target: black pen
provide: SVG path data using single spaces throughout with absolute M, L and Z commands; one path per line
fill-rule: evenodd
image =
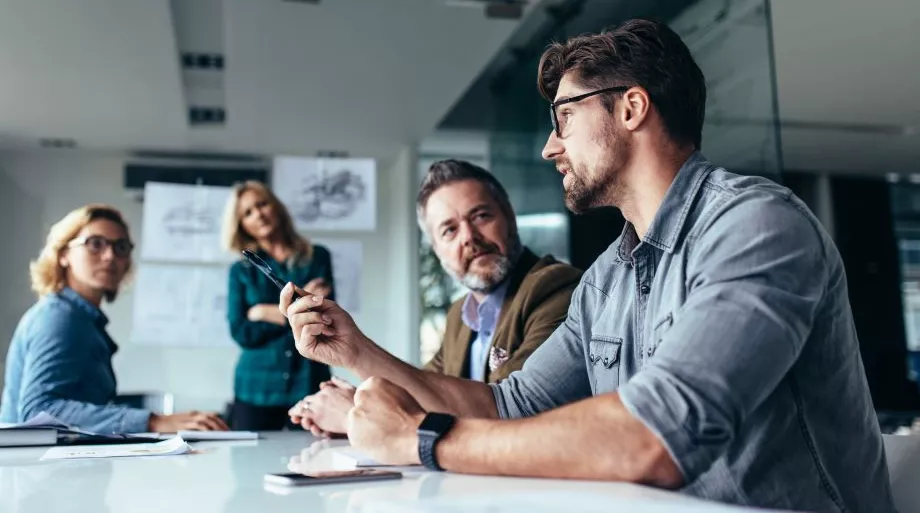
M 266 262 L 254 253 L 248 250 L 242 250 L 243 256 L 266 276 L 281 290 L 285 287 L 286 283 L 274 274 L 267 262 Z M 303 297 L 297 292 L 295 287 L 293 290 L 293 300 Z

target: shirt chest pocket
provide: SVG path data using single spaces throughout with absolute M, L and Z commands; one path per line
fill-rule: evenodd
M 588 357 L 589 371 L 593 393 L 597 394 L 615 391 L 619 385 L 620 363 L 621 358 L 622 338 L 616 337 L 604 337 L 598 336 L 591 339 L 589 346 L 589 353 Z

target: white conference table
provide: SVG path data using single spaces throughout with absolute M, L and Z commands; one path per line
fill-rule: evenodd
M 285 488 L 266 488 L 263 483 L 264 474 L 290 471 L 342 469 L 342 462 L 334 454 L 348 445 L 346 441 L 323 441 L 301 432 L 264 433 L 259 441 L 191 443 L 196 453 L 178 456 L 60 461 L 38 461 L 46 448 L 0 448 L 0 513 L 77 512 L 247 513 L 254 512 L 370 513 L 447 511 L 508 512 L 514 511 L 579 513 L 627 511 L 631 513 L 654 512 L 729 512 L 746 511 L 651 488 L 618 483 L 488 477 L 432 472 L 416 468 L 406 469 L 402 480 Z

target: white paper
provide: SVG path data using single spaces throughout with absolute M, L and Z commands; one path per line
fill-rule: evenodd
M 185 454 L 191 452 L 191 447 L 185 442 L 181 436 L 175 436 L 167 440 L 153 443 L 115 444 L 90 446 L 60 447 L 49 448 L 40 459 L 41 461 L 67 459 L 105 458 L 163 456 Z
M 139 267 L 135 284 L 133 316 L 131 339 L 133 343 L 152 345 L 174 345 L 204 347 L 232 347 L 234 344 L 230 334 L 227 318 L 228 268 L 221 266 L 187 266 L 144 263 Z
M 145 185 L 141 259 L 168 262 L 232 262 L 236 257 L 221 248 L 221 228 L 224 209 L 231 192 L 231 188 L 223 187 L 157 183 L 149 182 Z
M 41 411 L 33 417 L 24 422 L 10 424 L 0 423 L 0 429 L 27 429 L 31 428 L 40 429 L 47 429 L 49 428 L 56 429 L 60 432 L 64 432 L 94 436 L 99 436 L 99 434 L 79 429 L 68 425 L 52 415 L 44 411 Z
M 272 189 L 289 210 L 298 230 L 374 230 L 376 226 L 376 165 L 373 159 L 327 159 L 281 156 L 275 158 L 272 175 Z
M 318 239 L 312 239 L 315 243 L 324 246 L 331 252 L 336 302 L 352 315 L 356 315 L 360 313 L 363 258 L 363 245 L 360 241 L 352 240 Z
M 53 428 L 70 429 L 70 427 L 55 417 L 44 411 L 41 412 L 24 422 L 18 423 L 0 423 L 0 429 L 12 429 L 31 428 L 35 427 L 40 428 Z

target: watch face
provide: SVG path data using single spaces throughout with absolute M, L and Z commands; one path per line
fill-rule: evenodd
M 418 433 L 430 436 L 437 436 L 442 434 L 449 430 L 454 421 L 454 417 L 446 414 L 438 413 L 428 413 L 418 428 Z

